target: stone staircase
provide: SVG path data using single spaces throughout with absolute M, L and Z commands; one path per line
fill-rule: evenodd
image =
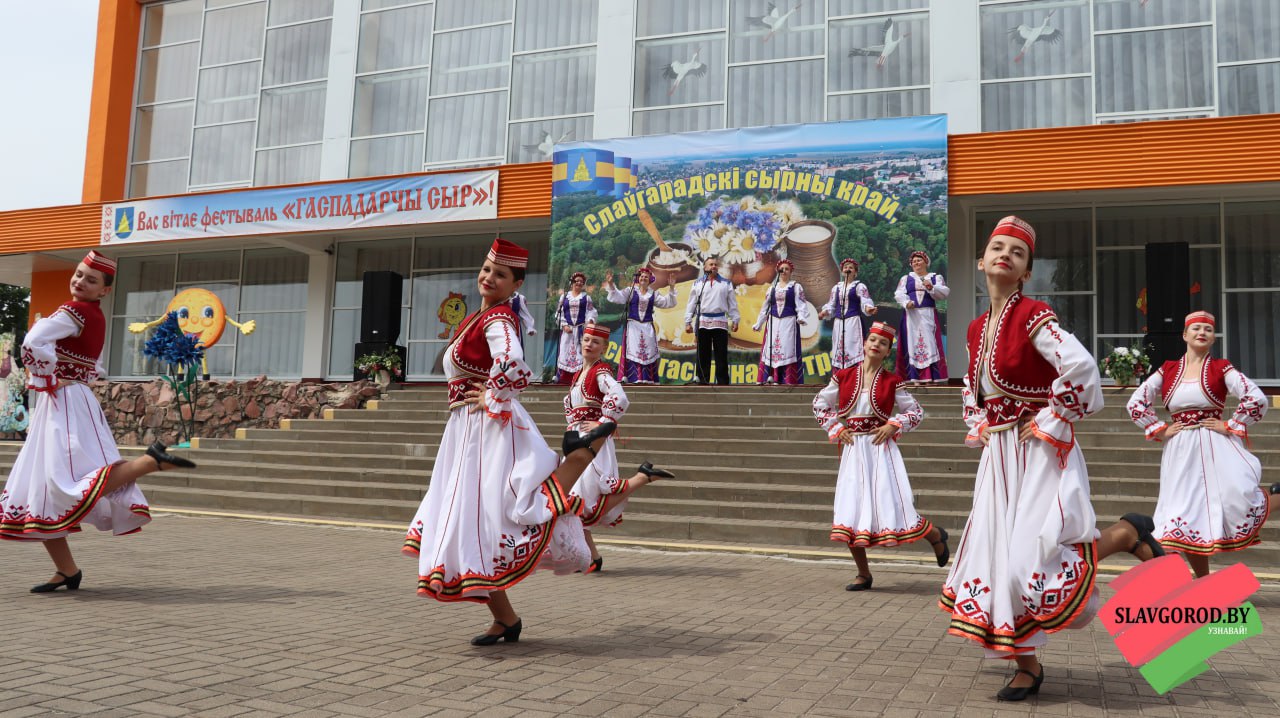
M 828 539 L 838 457 L 812 418 L 810 403 L 816 388 L 631 387 L 631 406 L 620 433 L 618 456 L 624 473 L 647 459 L 678 474 L 678 479 L 657 482 L 632 498 L 623 523 L 606 534 L 685 542 L 726 542 L 838 550 Z M 447 416 L 442 387 L 400 389 L 360 410 L 327 410 L 324 419 L 283 421 L 281 429 L 240 429 L 236 439 L 199 439 L 187 454 L 201 465 L 196 471 L 152 474 L 143 483 L 152 506 L 407 524 L 425 491 Z M 933 387 L 914 390 L 926 411 L 926 421 L 900 444 L 921 514 L 959 535 L 969 511 L 979 452 L 964 447 L 958 388 Z M 1152 512 L 1158 492 L 1160 445 L 1146 442 L 1122 409 L 1127 393 L 1107 393 L 1108 408 L 1078 425 L 1077 435 L 1088 460 L 1094 506 L 1103 526 L 1129 511 Z M 562 387 L 537 386 L 526 392 L 522 401 L 554 448 L 563 430 Z M 1269 418 L 1251 429 L 1252 447 L 1264 466 L 1264 485 L 1280 479 L 1280 423 Z M 1280 523 L 1263 528 L 1264 544 L 1237 555 L 1256 570 L 1280 571 Z M 6 473 L 21 444 L 0 442 L 0 465 Z M 932 553 L 923 541 L 900 550 Z M 134 456 L 142 449 L 126 447 L 121 453 Z

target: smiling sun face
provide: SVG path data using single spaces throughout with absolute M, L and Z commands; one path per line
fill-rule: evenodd
M 178 315 L 178 325 L 184 333 L 198 338 L 205 348 L 213 346 L 221 338 L 226 326 L 226 312 L 219 298 L 208 290 L 197 288 L 187 288 L 172 298 L 166 309 L 166 313 L 176 311 Z

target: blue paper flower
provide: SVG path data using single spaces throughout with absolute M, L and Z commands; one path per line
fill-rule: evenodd
M 198 363 L 204 357 L 204 348 L 195 337 L 189 336 L 180 330 L 176 312 L 169 312 L 164 321 L 157 326 L 143 348 L 142 354 L 168 364 L 189 367 Z

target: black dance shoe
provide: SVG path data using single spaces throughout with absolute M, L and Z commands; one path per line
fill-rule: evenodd
M 486 633 L 476 636 L 470 640 L 471 645 L 478 646 L 487 646 L 496 644 L 500 639 L 510 643 L 518 642 L 522 627 L 522 620 L 518 619 L 513 625 L 508 626 L 500 621 L 495 620 L 494 623 L 502 627 L 504 632 L 497 634 L 492 634 Z
M 1135 527 L 1138 533 L 1139 539 L 1128 551 L 1136 556 L 1141 543 L 1146 544 L 1152 551 L 1154 559 L 1165 555 L 1165 551 L 1159 541 L 1154 538 L 1153 533 L 1155 526 L 1153 519 L 1149 516 L 1133 512 L 1123 515 L 1121 519 Z
M 845 590 L 850 591 L 864 591 L 872 589 L 873 581 L 873 577 L 868 575 L 862 575 L 860 574 L 855 577 L 855 582 L 846 585 Z M 856 582 L 859 579 L 865 579 L 865 581 L 861 583 Z
M 655 467 L 647 460 L 638 467 L 637 471 L 651 479 L 658 478 L 675 478 L 675 474 L 663 469 Z
M 618 425 L 614 422 L 602 422 L 589 432 L 583 433 L 572 430 L 565 432 L 562 441 L 562 453 L 566 457 L 575 451 L 584 448 L 590 451 L 592 456 L 596 456 L 596 450 L 590 446 L 595 440 L 609 436 L 616 431 Z
M 1009 702 L 1024 701 L 1029 695 L 1038 694 L 1044 677 L 1044 668 L 1041 664 L 1039 674 L 1034 674 L 1024 669 L 1015 670 L 1014 679 L 1019 674 L 1025 674 L 1032 678 L 1034 682 L 1031 686 L 1013 687 L 1007 685 L 996 694 L 997 700 Z
M 940 537 L 939 541 L 933 543 L 933 545 L 942 544 L 944 551 L 940 554 L 936 555 L 936 559 L 938 567 L 945 567 L 950 557 L 951 553 L 947 543 L 949 536 L 946 530 L 938 526 Z
M 1269 486 L 1269 494 L 1274 495 L 1280 494 L 1280 482 L 1276 482 Z
M 44 593 L 53 592 L 60 588 L 65 586 L 68 591 L 78 590 L 83 576 L 83 570 L 78 570 L 76 574 L 69 576 L 61 572 L 54 572 L 59 576 L 63 577 L 63 581 L 55 583 L 45 583 L 35 586 L 29 590 L 32 593 Z
M 589 566 L 584 572 L 584 574 L 588 574 L 602 571 L 603 558 L 600 557 L 593 560 Z
M 189 460 L 172 454 L 167 451 L 167 447 L 161 442 L 157 440 L 147 448 L 146 455 L 156 461 L 158 469 L 165 470 L 165 463 L 177 468 L 195 468 L 196 464 Z

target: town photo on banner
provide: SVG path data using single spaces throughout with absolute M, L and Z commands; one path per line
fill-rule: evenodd
M 695 380 L 695 335 L 684 331 L 686 303 L 706 257 L 720 257 L 720 275 L 734 283 L 741 320 L 729 339 L 731 383 L 757 383 L 759 358 L 769 323 L 759 331 L 753 328 L 783 258 L 795 263 L 793 278 L 811 306 L 809 323 L 799 326 L 806 383 L 821 383 L 830 373 L 831 321 L 818 321 L 818 312 L 839 280 L 839 261 L 850 257 L 860 263 L 859 281 L 864 282 L 880 311 L 875 318 L 897 325 L 902 310 L 893 299 L 897 283 L 909 270 L 909 254 L 922 249 L 931 259 L 930 273 L 947 274 L 947 144 L 945 116 L 933 116 L 763 127 L 556 144 L 553 159 L 553 196 L 546 327 L 559 327 L 558 314 L 573 273 L 582 272 L 600 323 L 614 329 L 605 357 L 616 363 L 625 331 L 626 307 L 606 301 L 605 278 L 611 272 L 618 286 L 627 287 L 637 267 L 648 267 L 656 277 L 652 287 L 661 294 L 674 284 L 678 292 L 676 307 L 656 309 L 653 316 L 661 357 L 658 371 L 660 384 L 683 384 Z M 554 379 L 561 331 L 548 331 L 544 357 L 544 379 Z

